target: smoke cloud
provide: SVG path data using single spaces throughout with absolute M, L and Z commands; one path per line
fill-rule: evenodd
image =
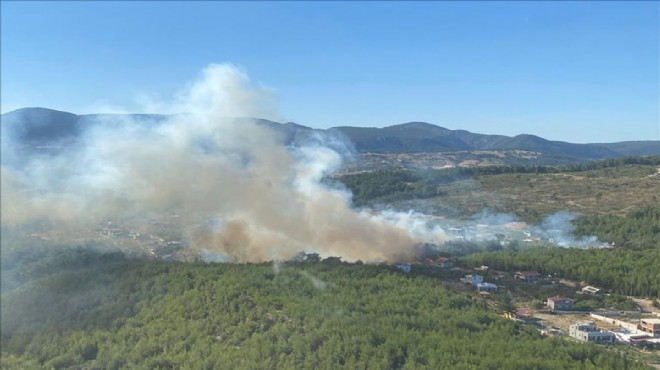
M 115 232 L 112 225 L 138 223 L 175 215 L 180 241 L 206 261 L 254 262 L 287 259 L 302 251 L 328 256 L 339 256 L 348 261 L 395 261 L 415 258 L 420 243 L 442 244 L 449 240 L 509 242 L 513 240 L 550 242 L 562 246 L 594 246 L 596 238 L 575 238 L 571 237 L 573 215 L 566 213 L 551 215 L 542 225 L 528 226 L 509 215 L 482 213 L 465 223 L 411 212 L 356 210 L 351 207 L 351 193 L 322 180 L 340 169 L 344 160 L 351 155 L 350 144 L 338 137 L 316 132 L 289 146 L 283 134 L 247 117 L 279 118 L 269 89 L 253 84 L 246 74 L 231 65 L 209 65 L 171 104 L 149 103 L 160 111 L 179 113 L 154 119 L 141 116 L 111 115 L 89 117 L 74 140 L 53 143 L 57 150 L 25 154 L 18 136 L 2 127 L 1 208 L 3 230 L 17 229 L 38 222 L 56 229 L 98 230 L 99 225 L 108 225 L 95 236 L 108 237 Z M 131 232 L 129 236 L 137 240 L 139 233 Z
M 350 205 L 350 193 L 321 183 L 322 178 L 340 167 L 343 157 L 338 151 L 322 145 L 323 137 L 299 147 L 286 147 L 282 136 L 255 121 L 232 117 L 272 117 L 276 114 L 269 91 L 252 83 L 244 73 L 230 65 L 209 65 L 198 80 L 189 85 L 165 111 L 185 113 L 169 116 L 158 122 L 121 118 L 106 118 L 84 129 L 77 142 L 54 154 L 37 155 L 20 163 L 2 158 L 2 226 L 9 228 L 44 219 L 54 226 L 93 227 L 101 222 L 147 218 L 159 214 L 176 213 L 180 218 L 188 245 L 204 256 L 242 262 L 289 258 L 301 250 L 340 256 L 347 260 L 388 260 L 409 256 L 420 239 L 418 233 L 410 233 L 404 217 L 383 217 L 353 210 Z M 15 143 L 3 139 L 3 152 L 13 152 Z M 441 230 L 434 230 L 434 239 L 442 238 Z M 205 221 L 216 220 L 212 225 Z

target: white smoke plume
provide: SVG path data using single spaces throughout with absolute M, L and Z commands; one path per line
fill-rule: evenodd
M 327 282 L 322 280 L 306 271 L 302 270 L 304 271 L 301 271 L 301 274 L 310 281 L 315 288 L 320 290 L 324 290 L 328 287 L 328 283 Z
M 93 225 L 110 220 L 134 219 L 167 212 L 179 214 L 187 234 L 187 244 L 207 256 L 222 256 L 231 261 L 259 261 L 288 258 L 303 250 L 342 257 L 346 260 L 389 260 L 410 256 L 423 233 L 408 230 L 421 227 L 406 220 L 410 215 L 382 217 L 355 211 L 350 207 L 350 193 L 322 184 L 321 179 L 341 165 L 342 157 L 337 151 L 314 143 L 296 148 L 287 148 L 282 137 L 268 128 L 249 120 L 231 117 L 272 117 L 275 113 L 269 91 L 254 85 L 244 73 L 229 65 L 209 65 L 200 78 L 185 89 L 167 111 L 184 113 L 171 116 L 160 123 L 111 119 L 89 127 L 77 144 L 55 155 L 37 156 L 20 165 L 2 161 L 2 227 L 17 226 L 37 220 L 47 220 L 54 225 Z M 444 236 L 441 230 L 428 230 L 436 241 Z M 213 227 L 199 225 L 210 219 L 219 220 Z M 12 145 L 3 139 L 3 154 Z
M 520 221 L 515 215 L 484 211 L 473 216 L 469 221 L 457 222 L 453 220 L 445 220 L 438 222 L 439 226 L 448 231 L 449 236 L 454 240 L 463 240 L 473 242 L 498 242 L 504 246 L 512 242 L 524 242 L 520 246 L 541 244 L 572 248 L 581 248 L 604 247 L 609 245 L 600 241 L 594 236 L 588 236 L 578 237 L 574 235 L 575 227 L 572 223 L 579 216 L 573 213 L 562 211 L 551 214 L 544 218 L 540 224 L 529 225 L 525 222 Z
M 576 228 L 572 222 L 579 217 L 576 214 L 564 211 L 560 211 L 546 217 L 543 221 L 541 225 L 535 226 L 530 228 L 531 232 L 541 235 L 541 237 L 558 246 L 563 247 L 573 247 L 586 248 L 609 245 L 599 241 L 597 237 L 593 236 L 585 236 L 579 237 L 574 234 Z

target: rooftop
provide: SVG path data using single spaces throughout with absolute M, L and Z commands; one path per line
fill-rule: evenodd
M 479 287 L 496 287 L 498 286 L 492 283 L 484 282 L 485 283 L 480 283 L 476 285 Z
M 574 324 L 572 326 L 581 331 L 592 332 L 599 331 L 596 326 L 594 322 L 584 321 L 586 322 L 577 322 Z
M 536 271 L 519 271 L 515 273 L 520 275 L 527 276 L 538 276 L 542 275 L 538 272 Z
M 554 302 L 564 300 L 572 300 L 569 298 L 558 296 L 552 296 L 554 297 L 549 297 L 548 300 L 550 300 Z

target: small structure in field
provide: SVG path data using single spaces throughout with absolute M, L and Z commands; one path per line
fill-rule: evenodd
M 572 309 L 573 300 L 571 299 L 559 296 L 548 297 L 546 304 L 551 310 L 564 311 L 568 311 Z
M 585 286 L 585 287 L 581 289 L 581 293 L 584 294 L 595 296 L 601 298 L 604 294 L 604 293 L 602 289 L 591 286 Z

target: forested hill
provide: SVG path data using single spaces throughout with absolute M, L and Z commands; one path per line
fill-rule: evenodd
M 469 267 L 487 266 L 505 271 L 536 270 L 546 274 L 587 282 L 620 294 L 654 297 L 660 295 L 660 270 L 657 266 L 660 259 L 660 171 L 660 157 L 636 157 L 601 161 L 585 164 L 552 167 L 534 166 L 498 166 L 419 171 L 381 171 L 340 176 L 335 178 L 353 192 L 355 205 L 375 208 L 383 205 L 400 210 L 414 209 L 445 218 L 468 220 L 479 215 L 485 209 L 496 214 L 505 214 L 526 222 L 539 225 L 550 215 L 560 212 L 572 212 L 577 218 L 571 223 L 577 236 L 596 236 L 600 241 L 612 244 L 614 249 L 590 249 L 545 247 L 529 248 L 530 244 L 514 242 L 505 247 L 498 245 L 458 245 L 463 253 L 487 250 L 491 252 L 468 255 L 464 260 Z
M 298 263 L 247 265 L 129 261 L 117 256 L 103 258 L 79 252 L 87 266 L 70 271 L 41 277 L 2 297 L 2 369 L 406 369 L 644 369 L 645 365 L 589 344 L 578 344 L 559 338 L 543 338 L 534 330 L 486 311 L 483 301 L 452 293 L 438 280 L 423 276 L 409 276 L 391 267 L 329 263 Z
M 289 122 L 285 124 L 259 119 L 259 123 L 268 126 L 281 133 L 288 143 L 305 142 L 313 132 L 323 132 L 330 135 L 340 135 L 348 138 L 358 152 L 387 153 L 442 152 L 473 151 L 498 151 L 521 150 L 539 153 L 549 156 L 559 156 L 568 160 L 603 159 L 634 155 L 660 155 L 660 140 L 655 140 L 597 144 L 576 144 L 559 141 L 552 141 L 533 135 L 523 134 L 512 137 L 501 135 L 489 135 L 474 133 L 464 130 L 452 130 L 424 122 L 413 122 L 381 128 L 367 127 L 336 127 L 325 130 L 315 130 L 305 126 Z M 149 114 L 111 115 L 106 114 L 80 115 L 43 108 L 26 108 L 2 114 L 2 131 L 34 145 L 44 145 L 55 140 L 73 139 L 91 125 L 110 120 L 122 122 L 128 119 L 157 124 L 168 116 Z

